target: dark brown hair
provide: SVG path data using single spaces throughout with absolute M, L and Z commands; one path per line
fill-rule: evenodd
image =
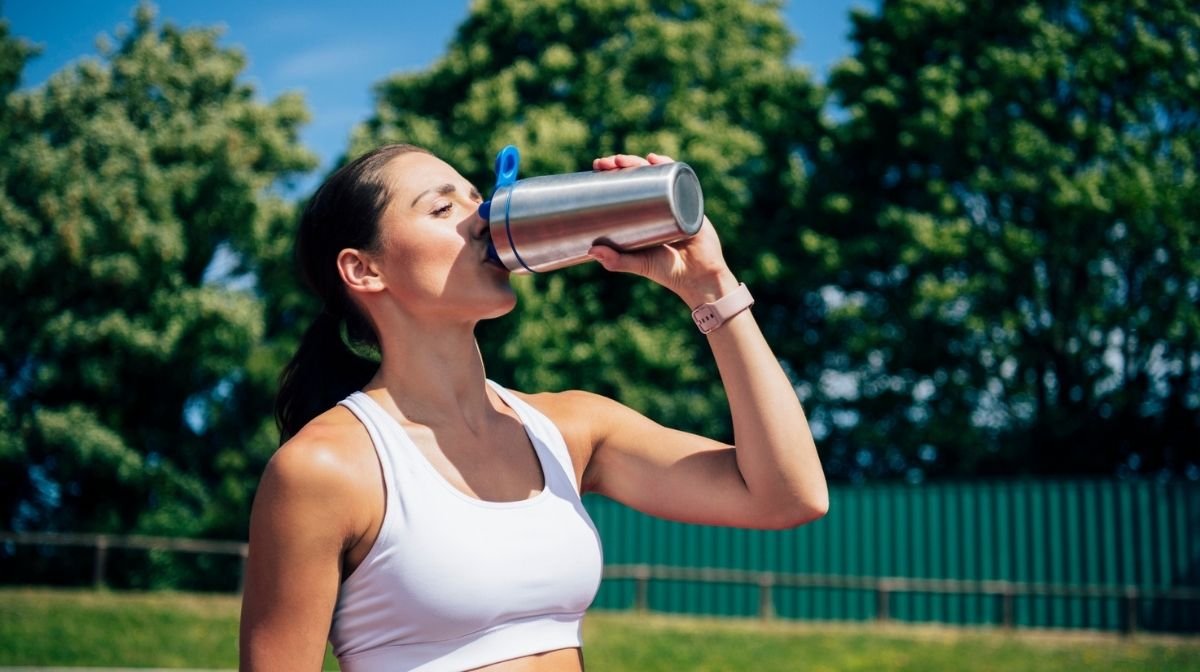
M 337 269 L 337 255 L 344 249 L 377 250 L 379 243 L 379 221 L 389 202 L 390 194 L 383 177 L 384 169 L 392 159 L 409 152 L 429 152 L 413 145 L 397 144 L 377 148 L 339 169 L 326 180 L 308 203 L 301 218 L 295 246 L 295 259 L 302 280 L 321 302 L 321 311 L 305 332 L 297 351 L 282 372 L 275 402 L 275 415 L 282 443 L 299 431 L 305 424 L 366 384 L 378 368 L 378 364 L 359 355 L 346 341 L 378 347 L 378 338 L 369 322 L 349 297 Z

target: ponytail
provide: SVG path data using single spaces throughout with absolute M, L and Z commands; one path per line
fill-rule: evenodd
M 275 404 L 275 415 L 282 443 L 294 435 L 307 423 L 336 404 L 350 394 L 366 385 L 376 372 L 378 364 L 357 354 L 343 339 L 341 332 L 341 319 L 327 310 L 322 310 L 303 335 L 298 350 L 282 372 Z
M 281 443 L 292 437 L 307 423 L 368 383 L 378 368 L 378 364 L 354 349 L 379 349 L 379 340 L 370 323 L 347 294 L 337 268 L 337 256 L 342 249 L 378 250 L 379 241 L 379 221 L 389 204 L 390 195 L 384 170 L 395 157 L 411 152 L 429 152 L 413 145 L 387 145 L 359 157 L 332 174 L 310 199 L 301 218 L 295 246 L 296 260 L 303 281 L 325 307 L 303 335 L 298 350 L 282 372 L 275 402 L 275 418 L 281 434 Z

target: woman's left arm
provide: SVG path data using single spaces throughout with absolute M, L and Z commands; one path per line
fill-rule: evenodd
M 707 335 L 729 402 L 736 446 L 729 446 L 698 436 L 662 427 L 622 405 L 588 394 L 587 413 L 592 453 L 583 476 L 585 487 L 652 514 L 693 522 L 761 528 L 791 527 L 819 518 L 829 509 L 827 485 L 805 415 L 793 387 L 764 338 L 751 311 L 744 310 Z M 646 277 L 670 289 L 692 309 L 723 297 L 739 287 L 724 259 L 715 230 L 706 219 L 699 233 L 686 241 L 631 253 L 620 253 L 608 247 L 593 247 L 592 254 L 607 270 L 629 272 Z M 645 158 L 621 155 L 596 160 L 594 167 L 599 170 L 667 162 L 672 159 L 652 154 Z

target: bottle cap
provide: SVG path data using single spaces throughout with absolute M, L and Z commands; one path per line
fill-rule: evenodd
M 516 180 L 519 169 L 520 154 L 518 149 L 513 145 L 507 145 L 497 155 L 495 161 L 496 182 L 493 191 L 493 196 L 497 189 L 513 184 Z M 478 211 L 479 216 L 486 220 L 491 221 L 491 198 L 480 204 Z M 489 258 L 497 262 L 502 262 L 493 242 L 489 239 L 487 253 Z
M 495 161 L 496 182 L 493 191 L 493 197 L 497 189 L 515 183 L 519 169 L 520 156 L 519 151 L 514 145 L 507 145 L 497 155 Z M 487 199 L 479 207 L 479 216 L 490 221 L 491 199 Z

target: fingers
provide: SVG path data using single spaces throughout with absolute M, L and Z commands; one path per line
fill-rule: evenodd
M 672 157 L 651 153 L 644 158 L 637 155 L 619 154 L 598 158 L 593 161 L 593 170 L 607 170 L 648 165 L 654 165 L 673 162 Z
M 593 170 L 606 170 L 639 166 L 650 164 L 645 158 L 632 155 L 620 154 L 597 158 L 593 163 Z

